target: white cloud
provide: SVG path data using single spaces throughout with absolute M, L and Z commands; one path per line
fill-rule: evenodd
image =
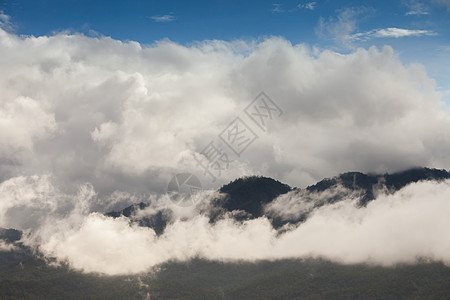
M 175 20 L 176 19 L 175 16 L 171 15 L 162 15 L 158 16 L 152 16 L 149 18 L 156 22 L 170 22 Z
M 347 8 L 338 10 L 337 18 L 330 17 L 327 21 L 326 19 L 320 17 L 318 26 L 316 28 L 316 33 L 319 37 L 326 38 L 332 38 L 338 45 L 350 48 L 352 47 L 353 38 L 353 34 L 357 29 L 358 20 L 357 17 L 367 13 L 371 9 L 360 7 L 362 8 Z
M 276 3 L 274 3 L 273 6 L 272 11 L 271 9 L 272 13 L 280 13 L 285 12 L 283 11 L 285 10 L 281 9 L 281 5 Z
M 78 192 L 73 195 L 64 193 L 54 186 L 55 180 L 47 175 L 21 176 L 12 178 L 2 182 L 0 185 L 0 227 L 7 228 L 14 228 L 20 230 L 29 230 L 36 229 L 40 226 L 54 219 L 65 218 L 69 212 L 84 213 L 91 210 L 95 203 L 94 199 L 96 195 L 91 185 L 87 184 L 78 187 Z
M 359 21 L 357 17 L 362 15 L 366 15 L 373 10 L 366 8 L 347 8 L 339 11 L 336 19 L 331 17 L 327 20 L 320 18 L 318 26 L 316 28 L 316 33 L 319 37 L 333 39 L 337 45 L 346 48 L 351 49 L 355 48 L 355 43 L 362 40 L 366 41 L 375 38 L 395 38 L 410 37 L 433 36 L 438 34 L 433 31 L 421 29 L 415 29 L 394 28 L 396 27 L 375 29 L 364 32 L 358 32 L 358 25 Z
M 240 223 L 227 218 L 213 224 L 209 223 L 209 218 L 199 213 L 173 219 L 161 236 L 156 236 L 153 230 L 132 225 L 126 217 L 114 219 L 83 209 L 93 199 L 90 192 L 74 196 L 63 194 L 74 202 L 74 208 L 63 215 L 54 215 L 40 226 L 30 229 L 25 237 L 25 243 L 36 246 L 47 255 L 69 263 L 72 267 L 88 272 L 99 272 L 112 275 L 144 272 L 164 262 L 176 260 L 184 261 L 197 257 L 222 261 L 274 259 L 320 257 L 343 263 L 367 263 L 390 266 L 400 263 L 415 263 L 420 257 L 450 264 L 450 239 L 448 235 L 450 206 L 450 181 L 439 182 L 421 182 L 410 185 L 391 195 L 381 194 L 365 207 L 357 207 L 358 197 L 312 209 L 309 218 L 299 226 L 279 235 L 265 217 Z M 43 187 L 34 184 L 33 190 L 48 190 L 46 182 Z M 321 195 L 311 195 L 313 202 L 321 201 Z M 34 200 L 47 202 L 45 193 Z M 15 189 L 22 190 L 23 184 L 17 184 Z M 16 196 L 10 188 L 8 195 L 12 197 Z M 282 211 L 286 209 L 281 206 L 277 206 Z
M 306 3 L 301 3 L 297 5 L 297 8 L 310 10 L 314 10 L 316 6 L 317 3 L 315 2 L 308 2 Z
M 293 190 L 280 196 L 269 204 L 265 206 L 264 211 L 267 216 L 273 216 L 280 217 L 284 220 L 297 220 L 302 216 L 309 214 L 317 206 L 323 205 L 332 199 L 345 199 L 349 200 L 358 199 L 361 197 L 361 192 L 348 189 L 340 185 L 338 185 L 321 192 L 310 192 L 305 189 L 301 190 Z
M 418 16 L 423 15 L 427 15 L 429 14 L 428 7 L 423 3 L 419 1 L 414 0 L 410 0 L 403 3 L 408 8 L 408 10 L 405 14 L 406 16 L 410 15 L 414 15 Z
M 425 36 L 436 35 L 436 33 L 428 30 L 416 30 L 397 28 L 388 28 L 384 29 L 376 29 L 366 34 L 370 36 L 381 38 L 397 38 L 415 36 Z
M 4 252 L 13 251 L 18 249 L 14 244 L 6 243 L 5 241 L 1 240 L 0 241 L 0 252 Z
M 429 13 L 428 11 L 418 10 L 411 10 L 405 13 L 406 16 L 413 15 L 428 15 Z
M 59 34 L 47 37 L 22 37 L 0 30 L 0 87 L 1 143 L 0 178 L 4 180 L 18 175 L 51 174 L 62 184 L 76 185 L 90 182 L 101 195 L 118 190 L 134 193 L 163 193 L 174 173 L 186 172 L 196 173 L 207 187 L 217 186 L 241 175 L 260 174 L 274 177 L 295 186 L 302 186 L 343 171 L 354 170 L 366 172 L 395 171 L 417 165 L 450 167 L 446 150 L 450 145 L 450 118 L 440 107 L 440 94 L 435 90 L 434 83 L 420 65 L 404 66 L 391 48 L 359 50 L 345 55 L 330 51 L 311 53 L 306 45 L 293 45 L 281 38 L 271 38 L 258 43 L 207 41 L 186 47 L 166 40 L 146 47 L 134 42 L 125 43 L 106 37 L 95 38 L 78 35 Z M 232 163 L 213 186 L 203 174 L 191 154 L 200 151 L 212 140 L 237 116 L 245 117 L 242 110 L 263 89 L 283 110 L 285 114 L 271 122 L 268 132 L 257 131 L 258 139 L 239 157 L 231 157 Z
M 12 31 L 13 29 L 13 24 L 11 23 L 11 19 L 9 15 L 4 14 L 4 12 L 0 10 L 0 28 L 7 31 Z
M 45 108 L 45 104 L 39 102 L 31 98 L 20 96 L 16 98 L 4 101 L 0 105 L 0 139 L 2 142 L 0 146 L 0 154 L 3 158 L 16 159 L 19 151 L 24 150 L 31 150 L 35 140 L 48 137 L 55 129 L 56 125 L 54 115 Z
M 432 31 L 426 30 L 417 30 L 398 28 L 384 28 L 382 29 L 376 29 L 365 32 L 356 33 L 351 35 L 347 37 L 349 41 L 365 40 L 366 41 L 370 39 L 377 38 L 398 38 L 411 37 L 434 36 L 438 34 Z

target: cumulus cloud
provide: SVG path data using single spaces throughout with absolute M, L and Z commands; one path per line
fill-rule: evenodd
M 55 129 L 56 125 L 53 114 L 45 109 L 42 104 L 35 100 L 28 97 L 21 96 L 1 103 L 0 116 L 0 139 L 2 142 L 0 146 L 0 154 L 3 159 L 16 160 L 20 152 L 24 150 L 32 150 L 35 140 L 41 139 L 50 136 Z
M 307 45 L 293 45 L 281 38 L 270 38 L 260 42 L 242 42 L 206 41 L 184 46 L 168 41 L 143 46 L 135 42 L 122 42 L 106 37 L 95 38 L 62 33 L 43 37 L 19 36 L 1 30 L 0 40 L 1 140 L 0 178 L 4 180 L 21 175 L 52 174 L 64 188 L 90 182 L 99 194 L 108 195 L 117 190 L 132 193 L 164 193 L 174 173 L 195 172 L 207 188 L 215 187 L 239 176 L 261 174 L 277 178 L 293 186 L 304 186 L 326 177 L 350 170 L 366 172 L 395 171 L 417 165 L 449 167 L 446 151 L 449 146 L 450 118 L 441 108 L 440 94 L 435 91 L 434 82 L 420 65 L 404 66 L 391 47 L 360 49 L 345 55 L 330 51 L 312 52 Z M 198 165 L 193 154 L 201 152 L 212 140 L 220 142 L 218 135 L 238 115 L 254 130 L 258 138 L 239 158 L 222 142 L 223 149 L 229 152 L 231 163 L 214 185 Z M 242 111 L 262 89 L 285 111 L 281 117 L 273 120 L 264 133 Z

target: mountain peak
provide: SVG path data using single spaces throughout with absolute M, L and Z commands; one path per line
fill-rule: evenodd
M 360 205 L 364 205 L 375 198 L 373 191 L 374 186 L 381 184 L 391 191 L 399 190 L 409 184 L 424 180 L 433 180 L 438 181 L 448 179 L 450 179 L 450 173 L 443 169 L 435 169 L 423 167 L 418 167 L 390 174 L 366 174 L 358 172 L 346 172 L 332 178 L 327 178 L 322 180 L 317 183 L 306 188 L 307 191 L 312 192 L 321 192 L 331 188 L 339 184 L 351 190 L 361 190 L 364 194 L 361 199 Z
M 1 239 L 9 243 L 11 243 L 19 241 L 22 237 L 22 232 L 18 230 L 12 229 L 0 228 L 0 239 Z
M 236 179 L 228 184 L 221 187 L 219 191 L 224 194 L 226 194 L 222 207 L 227 211 L 242 210 L 254 217 L 259 217 L 263 215 L 263 205 L 271 201 L 280 195 L 288 192 L 292 190 L 290 186 L 268 177 L 256 176 L 249 176 Z

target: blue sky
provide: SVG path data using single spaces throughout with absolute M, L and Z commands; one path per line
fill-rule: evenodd
M 363 1 L 301 1 L 297 0 L 275 1 L 137 1 L 102 1 L 70 0 L 66 1 L 52 0 L 47 1 L 1 0 L 0 8 L 9 18 L 12 28 L 17 34 L 34 35 L 47 35 L 60 31 L 81 32 L 88 35 L 102 34 L 120 40 L 133 40 L 145 44 L 167 38 L 178 43 L 187 44 L 196 41 L 215 39 L 230 41 L 236 39 L 253 40 L 275 35 L 285 37 L 294 44 L 303 43 L 322 49 L 330 49 L 344 53 L 352 51 L 359 47 L 367 48 L 373 45 L 379 47 L 391 45 L 405 64 L 417 62 L 425 65 L 428 75 L 437 80 L 437 89 L 445 92 L 444 99 L 448 99 L 450 87 L 450 2 L 446 0 Z

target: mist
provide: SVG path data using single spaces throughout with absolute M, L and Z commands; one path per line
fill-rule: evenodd
M 54 189 L 49 178 L 35 178 L 25 183 L 21 181 L 8 181 L 0 185 L 0 190 L 5 200 L 13 204 L 7 209 L 6 213 L 16 206 L 26 212 L 37 206 L 49 208 L 44 212 L 36 211 L 35 219 L 39 220 L 38 224 L 30 224 L 28 215 L 24 215 L 21 229 L 25 232 L 22 242 L 61 262 L 65 262 L 77 270 L 113 275 L 122 274 L 135 274 L 150 271 L 161 264 L 172 261 L 186 261 L 198 257 L 210 260 L 229 262 L 271 260 L 290 258 L 322 258 L 343 264 L 360 263 L 387 266 L 393 266 L 400 263 L 414 264 L 419 260 L 440 261 L 450 265 L 450 221 L 447 217 L 450 212 L 450 181 L 413 183 L 392 194 L 381 193 L 364 207 L 358 205 L 359 197 L 353 197 L 331 204 L 327 204 L 310 209 L 308 218 L 297 226 L 292 226 L 281 233 L 274 229 L 266 217 L 240 222 L 230 217 L 226 217 L 214 223 L 210 223 L 206 212 L 211 199 L 217 196 L 216 192 L 204 192 L 197 207 L 191 207 L 189 213 L 180 213 L 180 208 L 170 202 L 167 195 L 154 200 L 150 206 L 130 218 L 125 217 L 113 218 L 97 212 L 90 212 L 89 207 L 98 200 L 95 192 L 82 186 L 76 195 L 64 195 Z M 145 216 L 161 209 L 173 210 L 171 221 L 159 237 L 151 228 L 138 226 L 132 219 Z M 296 208 L 278 203 L 286 203 L 286 194 L 273 201 L 277 206 L 271 207 L 272 213 L 283 215 L 288 211 L 296 214 Z M 74 206 L 62 215 L 56 199 L 70 198 Z M 311 194 L 308 201 L 320 202 L 323 196 Z M 301 204 L 301 192 L 290 196 L 299 198 L 295 200 Z M 16 202 L 19 198 L 24 199 L 23 195 L 30 195 L 27 201 Z M 1 223 L 2 227 L 8 227 L 12 223 Z M 14 219 L 16 228 L 20 221 Z M 305 208 L 297 208 L 297 214 Z

